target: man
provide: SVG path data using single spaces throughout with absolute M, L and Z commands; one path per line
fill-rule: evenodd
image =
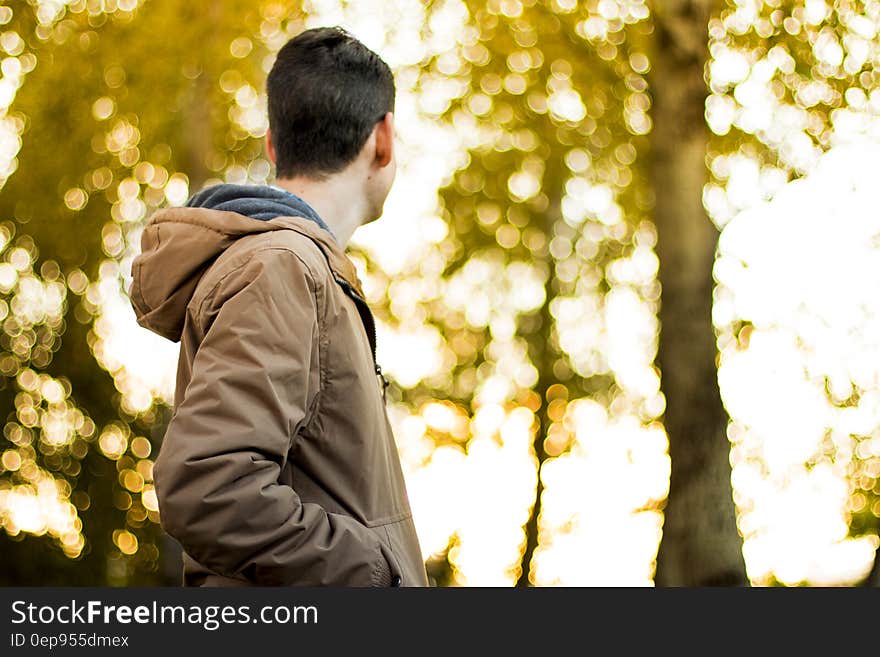
M 217 185 L 195 194 L 184 207 L 156 212 L 142 234 L 142 252 L 133 263 L 131 297 L 140 324 L 181 345 L 174 412 L 153 471 L 163 527 L 183 545 L 185 585 L 419 586 L 428 584 L 384 399 L 384 379 L 375 361 L 375 326 L 353 266 L 343 250 L 356 227 L 379 217 L 396 172 L 393 136 L 394 83 L 387 64 L 341 28 L 323 28 L 303 32 L 282 48 L 267 81 L 270 132 L 266 144 L 277 171 L 276 186 Z

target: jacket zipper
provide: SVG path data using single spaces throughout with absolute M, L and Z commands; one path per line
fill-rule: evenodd
M 371 351 L 375 373 L 377 376 L 382 393 L 383 400 L 386 400 L 386 393 L 389 383 L 376 359 L 377 335 L 374 318 L 365 299 L 359 295 L 347 281 L 341 277 L 335 276 L 337 282 L 354 302 L 357 309 L 366 332 Z

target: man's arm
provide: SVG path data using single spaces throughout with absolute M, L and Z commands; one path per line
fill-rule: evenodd
M 224 278 L 212 298 L 224 300 L 194 358 L 190 383 L 169 425 L 154 472 L 163 526 L 197 562 L 221 575 L 242 576 L 259 585 L 289 585 L 387 586 L 392 575 L 384 547 L 370 530 L 351 517 L 326 512 L 320 505 L 302 502 L 292 487 L 278 483 L 296 429 L 308 415 L 310 365 L 318 345 L 315 285 L 306 266 L 290 251 L 272 247 L 257 252 L 250 261 Z

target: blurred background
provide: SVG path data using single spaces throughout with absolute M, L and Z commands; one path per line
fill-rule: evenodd
M 138 327 L 125 293 L 147 217 L 213 182 L 264 183 L 273 179 L 261 142 L 267 127 L 263 81 L 280 46 L 306 27 L 342 24 L 382 56 L 396 73 L 400 171 L 383 219 L 357 231 L 351 252 L 379 322 L 379 360 L 392 380 L 389 403 L 428 572 L 434 585 L 872 585 L 880 581 L 876 566 L 880 492 L 880 198 L 880 2 L 870 0 L 440 0 L 283 1 L 279 0 L 16 0 L 0 4 L 0 582 L 6 585 L 143 585 L 179 583 L 179 548 L 161 532 L 151 474 L 172 401 L 178 347 Z

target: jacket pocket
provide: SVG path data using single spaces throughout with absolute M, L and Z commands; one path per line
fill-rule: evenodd
M 397 576 L 399 581 L 392 581 L 392 585 L 399 586 L 424 586 L 428 584 L 423 561 L 411 513 L 406 513 L 390 521 L 370 526 L 379 539 L 392 571 L 392 577 Z
M 380 561 L 377 564 L 377 569 L 374 574 L 374 586 L 379 587 L 399 586 L 402 580 L 402 576 L 400 572 L 400 565 L 390 547 L 382 540 L 381 536 L 377 534 L 379 541 L 379 557 Z

